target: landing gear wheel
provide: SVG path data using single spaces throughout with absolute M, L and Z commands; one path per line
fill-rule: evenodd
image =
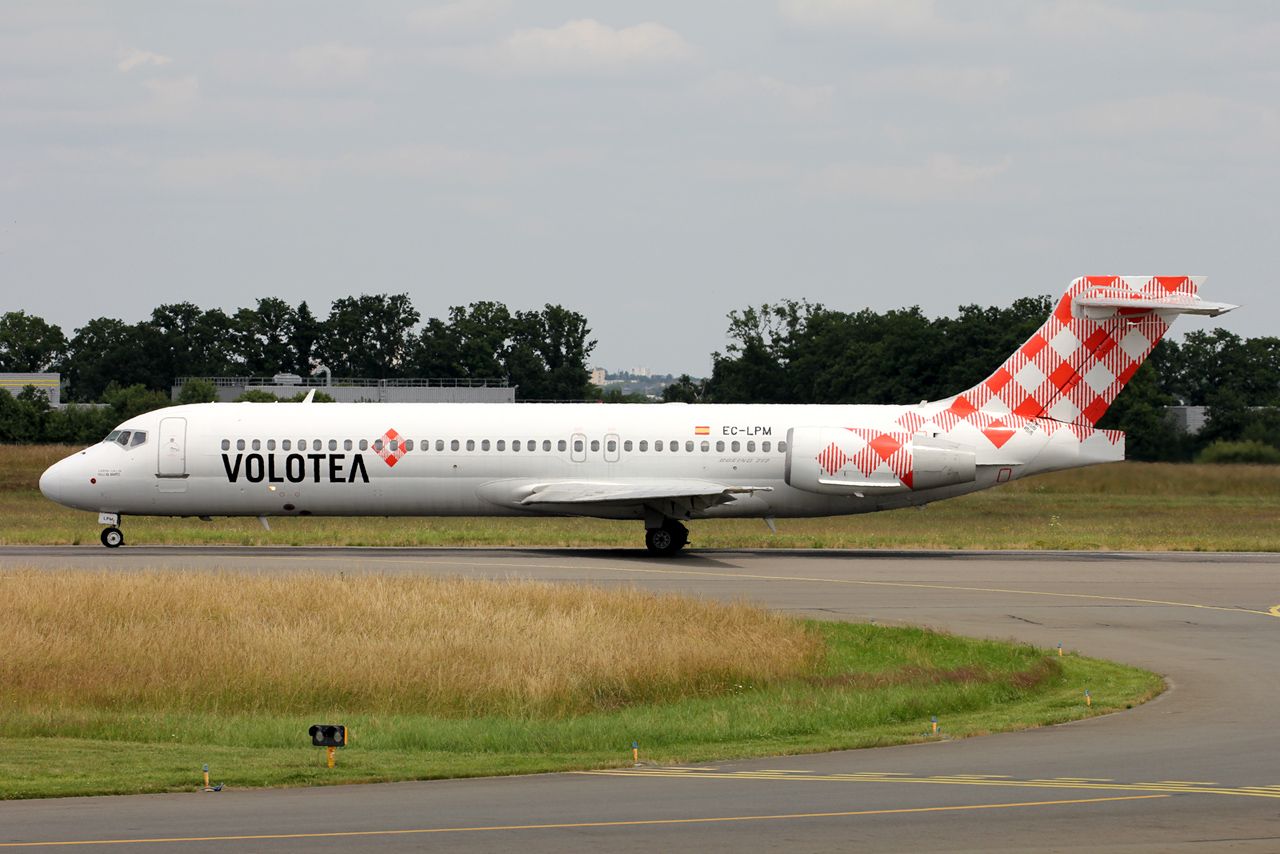
M 124 536 L 122 532 L 118 527 L 113 526 L 104 529 L 101 533 L 100 538 L 103 545 L 109 548 L 117 548 L 124 544 Z
M 688 531 L 682 524 L 668 520 L 662 527 L 647 529 L 645 539 L 646 545 L 650 552 L 663 556 L 672 556 L 679 552 L 688 541 Z

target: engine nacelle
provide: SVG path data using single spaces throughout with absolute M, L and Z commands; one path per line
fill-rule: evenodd
M 882 494 L 926 489 L 973 482 L 976 476 L 976 456 L 973 449 L 945 439 L 870 428 L 801 427 L 788 430 L 785 478 L 787 484 L 798 489 L 825 494 Z

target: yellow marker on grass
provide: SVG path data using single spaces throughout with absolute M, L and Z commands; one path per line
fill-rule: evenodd
M 633 761 L 637 766 L 639 765 L 638 746 L 638 742 L 634 740 L 632 744 L 633 756 Z

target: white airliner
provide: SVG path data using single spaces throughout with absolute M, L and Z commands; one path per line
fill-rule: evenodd
M 688 542 L 687 519 L 810 517 L 861 513 L 924 504 L 1038 473 L 1124 458 L 1124 434 L 1094 426 L 1179 313 L 1215 316 L 1236 307 L 1198 299 L 1199 278 L 1094 276 L 1073 281 L 1044 325 L 983 383 L 946 399 L 910 405 L 298 404 L 218 403 L 178 406 L 140 415 L 121 424 L 104 441 L 52 465 L 39 480 L 43 494 L 61 505 L 98 512 L 104 546 L 123 544 L 121 515 L 194 516 L 268 516 L 511 516 L 574 515 L 643 521 L 649 550 L 674 555 Z

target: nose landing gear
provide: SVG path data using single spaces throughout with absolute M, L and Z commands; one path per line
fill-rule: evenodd
M 105 528 L 101 533 L 100 538 L 103 545 L 109 548 L 117 548 L 124 544 L 124 536 L 120 528 L 114 526 Z

